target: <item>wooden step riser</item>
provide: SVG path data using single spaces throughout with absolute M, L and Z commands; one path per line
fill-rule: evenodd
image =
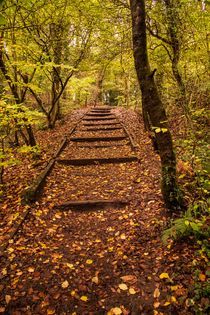
M 97 117 L 87 118 L 83 118 L 83 121 L 98 121 L 111 120 L 109 121 L 113 120 L 116 120 L 116 117 L 112 116 L 108 117 Z
M 90 128 L 78 130 L 79 131 L 85 132 L 92 131 L 106 131 L 104 132 L 108 131 L 121 130 L 123 131 L 124 130 L 120 127 L 113 127 L 111 128 Z
M 77 201 L 69 201 L 65 203 L 59 205 L 55 205 L 54 208 L 60 209 L 73 208 L 82 208 L 80 209 L 96 207 L 101 206 L 99 207 L 116 206 L 122 206 L 128 204 L 128 201 L 122 200 L 83 200 L 79 201 L 79 200 Z
M 105 141 L 117 141 L 124 140 L 128 137 L 124 136 L 118 136 L 114 137 L 83 137 L 85 138 L 81 137 L 78 137 L 70 138 L 71 141 L 82 142 L 88 142 Z
M 131 162 L 138 161 L 138 158 L 134 156 L 130 157 L 126 157 L 112 158 L 106 158 L 82 159 L 71 159 L 73 160 L 65 159 L 60 159 L 56 161 L 60 164 L 78 166 L 95 165 L 100 164 L 98 165 L 105 164 L 113 164 L 126 163 Z
M 109 122 L 111 123 L 105 122 L 101 122 L 97 123 L 82 123 L 83 126 L 104 126 L 104 125 L 108 126 L 117 125 L 122 125 L 118 122 Z
M 81 148 L 88 148 L 92 149 L 99 148 L 109 148 L 126 146 L 130 143 L 128 141 L 127 145 L 126 143 L 122 144 L 116 143 L 118 144 L 112 144 L 104 145 L 106 144 L 102 145 L 79 145 L 76 147 Z
M 86 114 L 86 116 L 91 117 L 98 117 L 98 116 L 102 117 L 106 116 L 105 117 L 113 116 L 113 114 L 111 113 L 90 113 Z

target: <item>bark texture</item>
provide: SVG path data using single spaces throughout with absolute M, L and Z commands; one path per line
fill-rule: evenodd
M 176 180 L 176 160 L 173 148 L 172 139 L 168 125 L 166 113 L 158 92 L 154 79 L 155 70 L 151 71 L 148 58 L 147 49 L 146 24 L 145 19 L 146 15 L 145 10 L 145 0 L 131 0 L 131 13 L 132 19 L 133 41 L 133 46 L 135 66 L 142 95 L 142 103 L 144 115 L 146 115 L 151 128 L 154 132 L 161 160 L 162 170 L 162 193 L 166 207 L 172 210 L 180 207 L 181 200 Z

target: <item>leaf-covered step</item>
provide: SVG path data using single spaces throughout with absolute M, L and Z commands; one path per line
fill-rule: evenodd
M 102 158 L 96 158 L 78 159 L 60 159 L 56 161 L 60 164 L 84 166 L 85 165 L 103 164 L 114 163 L 112 164 L 119 163 L 125 163 L 129 162 L 138 161 L 138 158 L 135 156 L 130 156 L 126 157 L 120 157 Z

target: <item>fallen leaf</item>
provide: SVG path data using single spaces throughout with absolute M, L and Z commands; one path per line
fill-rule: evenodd
M 158 298 L 160 296 L 160 292 L 158 288 L 155 289 L 153 294 L 154 298 Z
M 0 307 L 0 313 L 4 313 L 5 311 L 5 307 Z
M 128 288 L 126 284 L 122 283 L 120 285 L 119 283 L 119 288 L 124 291 L 127 290 L 128 290 Z
M 169 275 L 167 274 L 169 273 L 164 273 L 160 274 L 159 278 L 162 279 L 170 279 Z
M 64 289 L 68 287 L 69 286 L 69 282 L 67 280 L 63 282 L 61 286 L 63 287 L 61 288 L 65 288 Z
M 96 284 L 100 283 L 99 282 L 99 280 L 98 276 L 96 276 L 92 278 L 92 282 Z
M 84 302 L 88 301 L 88 297 L 86 296 L 81 296 L 80 300 L 84 301 Z
M 33 273 L 35 269 L 34 267 L 29 267 L 28 270 L 28 272 Z
M 51 308 L 50 308 L 48 309 L 47 310 L 47 315 L 51 315 L 55 314 L 55 309 Z
M 177 284 L 176 286 L 171 286 L 170 289 L 171 287 L 171 291 L 176 291 L 179 287 Z
M 122 276 L 121 279 L 125 282 L 131 283 L 135 283 L 137 281 L 137 277 L 134 275 L 124 275 L 126 276 Z
M 174 303 L 178 302 L 177 301 L 175 297 L 173 296 L 171 296 L 171 301 Z
M 86 262 L 86 264 L 90 264 L 89 265 L 93 263 L 93 260 L 89 259 L 87 259 Z
M 171 303 L 167 301 L 167 302 L 164 303 L 163 306 L 167 306 L 171 304 Z
M 203 273 L 199 274 L 199 277 L 200 281 L 204 282 L 206 279 L 206 278 L 205 274 L 201 274 Z
M 74 269 L 74 265 L 69 263 L 65 264 L 71 269 Z
M 137 293 L 133 288 L 130 288 L 129 290 L 129 294 L 133 295 Z
M 126 235 L 125 234 L 121 234 L 120 237 L 123 241 L 124 240 L 126 239 Z
M 10 295 L 6 295 L 5 298 L 6 303 L 7 303 L 8 305 L 11 300 L 11 296 Z
M 117 307 L 110 309 L 107 314 L 108 315 L 121 315 L 122 314 L 122 310 L 118 307 Z
M 160 302 L 156 302 L 152 305 L 154 305 L 154 308 L 158 308 L 160 306 Z

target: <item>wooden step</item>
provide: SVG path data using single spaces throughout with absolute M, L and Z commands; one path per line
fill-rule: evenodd
M 98 116 L 102 117 L 107 116 L 105 117 L 113 116 L 113 114 L 111 113 L 100 113 L 102 112 L 92 113 L 93 112 L 86 114 L 86 116 L 91 117 L 100 117 Z
M 103 141 L 118 141 L 123 140 L 127 138 L 127 136 L 111 136 L 109 137 L 99 136 L 97 137 L 71 137 L 70 139 L 71 141 L 82 142 L 86 142 Z
M 125 163 L 129 162 L 138 161 L 138 158 L 135 156 L 130 156 L 126 157 L 122 157 L 100 158 L 96 158 L 78 159 L 58 159 L 57 161 L 59 164 L 70 165 L 84 166 L 87 165 L 106 164 L 113 163 L 115 164 L 120 163 Z
M 116 206 L 122 206 L 128 204 L 128 201 L 124 200 L 111 199 L 109 200 L 103 199 L 99 200 L 95 199 L 95 200 L 74 200 L 63 203 L 64 204 L 55 205 L 54 208 L 62 209 L 71 208 L 89 208 L 96 207 L 101 206 L 99 207 Z
M 116 117 L 115 116 L 111 116 L 109 117 L 94 117 L 90 118 L 86 117 L 88 118 L 85 117 L 81 120 L 85 121 L 91 121 L 106 120 L 116 120 Z
M 102 126 L 106 125 L 108 126 L 115 125 L 122 125 L 118 122 L 97 122 L 93 123 L 89 122 L 83 122 L 85 123 L 81 123 L 85 126 L 100 126 L 104 125 Z
M 86 145 L 84 144 L 82 145 L 77 145 L 78 148 L 93 148 L 91 149 L 98 148 L 104 148 L 115 147 L 119 147 L 126 146 L 129 142 L 127 144 L 125 143 L 121 143 L 109 144 L 105 145 L 107 144 L 88 145 L 90 144 Z
M 91 112 L 111 112 L 111 109 L 91 109 L 90 113 Z
M 83 132 L 92 131 L 110 131 L 119 130 L 123 130 L 123 128 L 121 127 L 102 127 L 96 128 L 90 127 L 92 128 L 87 128 L 79 130 L 77 131 L 83 131 L 81 132 L 85 131 Z
M 99 107 L 94 107 L 91 109 L 96 110 L 110 110 L 115 108 L 112 106 L 101 106 Z

